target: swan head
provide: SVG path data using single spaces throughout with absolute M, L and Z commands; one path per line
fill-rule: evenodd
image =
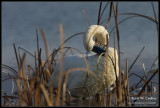
M 83 39 L 84 46 L 87 52 L 90 52 L 93 48 L 95 44 L 95 41 L 93 39 L 94 35 L 96 38 L 98 43 L 103 44 L 101 45 L 106 45 L 107 43 L 107 39 L 106 38 L 110 39 L 109 38 L 109 35 L 107 31 L 103 26 L 97 25 L 90 25 L 92 26 L 88 26 L 90 27 L 85 31 Z

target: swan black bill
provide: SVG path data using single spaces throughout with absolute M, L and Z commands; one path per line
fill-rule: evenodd
M 100 43 L 96 43 L 93 48 L 92 51 L 98 54 L 105 53 L 106 51 L 106 46 L 104 45 L 98 44 Z M 101 54 L 104 56 L 106 54 Z

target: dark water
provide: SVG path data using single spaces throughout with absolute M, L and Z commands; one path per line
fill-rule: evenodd
M 15 43 L 17 47 L 19 46 L 27 50 L 33 54 L 36 49 L 36 27 L 44 29 L 47 36 L 48 41 L 51 52 L 54 48 L 58 48 L 60 43 L 59 24 L 63 24 L 64 32 L 64 39 L 68 38 L 72 35 L 76 33 L 83 32 L 87 29 L 88 25 L 86 18 L 82 11 L 83 7 L 86 11 L 91 25 L 97 24 L 99 2 L 2 2 L 2 63 L 10 66 L 16 68 L 17 66 L 13 48 L 13 43 Z M 122 70 L 125 70 L 126 58 L 128 58 L 129 62 L 129 66 L 130 66 L 144 45 L 145 48 L 138 60 L 131 71 L 131 72 L 135 72 L 142 76 L 142 71 L 143 69 L 142 64 L 145 64 L 146 69 L 150 68 L 154 60 L 158 55 L 158 37 L 156 25 L 155 23 L 151 21 L 144 18 L 138 17 L 129 20 L 119 25 L 120 37 L 120 44 L 121 52 L 124 52 L 121 56 L 121 62 Z M 144 14 L 144 15 L 154 17 L 152 7 L 150 2 L 119 2 L 118 13 L 129 12 Z M 82 41 L 82 35 L 73 38 L 64 45 L 76 48 L 83 52 L 85 51 Z M 43 41 L 39 31 L 39 43 L 42 50 L 42 58 L 45 59 L 45 53 Z M 108 28 L 107 29 L 109 33 L 115 25 L 113 17 L 111 20 Z M 109 5 L 103 16 L 101 21 L 108 18 L 109 12 Z M 111 47 L 113 47 L 113 31 L 110 36 L 109 45 Z M 156 14 L 158 17 L 158 2 L 154 2 Z M 130 15 L 122 16 L 118 16 L 118 22 L 126 18 Z M 33 63 L 32 58 L 27 54 L 27 63 Z M 9 88 L 4 83 L 2 87 Z M 105 26 L 106 22 L 101 25 Z M 130 82 L 132 83 L 135 81 L 133 80 Z M 104 3 L 103 5 L 103 6 L 107 3 Z

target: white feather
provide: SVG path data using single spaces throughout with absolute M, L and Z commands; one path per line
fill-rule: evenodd
M 108 50 L 109 57 L 108 60 L 108 70 L 109 74 L 106 75 L 106 56 L 101 56 L 101 57 L 98 63 L 97 62 L 99 58 L 99 55 L 95 53 L 88 53 L 88 57 L 85 52 L 84 55 L 87 58 L 89 69 L 94 72 L 99 79 L 97 82 L 94 77 L 90 74 L 89 75 L 86 81 L 86 77 L 87 73 L 82 71 L 73 72 L 69 73 L 67 86 L 67 90 L 69 90 L 70 91 L 72 96 L 75 97 L 86 97 L 94 95 L 97 93 L 102 91 L 103 89 L 104 91 L 103 87 L 108 88 L 114 83 L 116 79 L 115 70 L 114 66 L 116 66 L 116 70 L 117 76 L 119 75 L 118 58 L 117 52 L 115 49 L 116 61 L 116 65 L 115 63 L 114 52 L 114 48 L 109 47 Z M 104 41 L 107 35 L 109 39 L 109 37 L 108 33 L 103 26 L 95 25 L 93 25 L 89 27 L 89 29 L 85 32 L 84 37 L 84 45 L 87 51 L 91 51 L 94 45 L 93 36 L 96 35 L 97 40 L 102 44 L 106 44 L 106 41 Z M 82 55 L 80 54 L 75 54 L 77 55 L 65 56 L 64 59 L 64 63 L 63 72 L 64 72 L 69 69 L 78 67 L 82 68 L 86 68 L 86 63 Z M 54 80 L 58 78 L 59 72 L 60 63 L 57 63 L 57 64 L 54 69 L 54 74 L 53 72 L 52 80 Z M 58 88 L 58 80 L 57 80 L 55 81 L 54 82 L 54 87 Z M 85 84 L 85 89 L 81 89 L 84 87 Z M 89 95 L 88 93 L 89 91 Z

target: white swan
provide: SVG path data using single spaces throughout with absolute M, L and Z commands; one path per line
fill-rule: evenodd
M 97 25 L 91 25 L 86 31 L 84 35 L 83 40 L 84 46 L 87 52 L 89 52 L 87 57 L 88 65 L 90 70 L 94 72 L 99 79 L 98 82 L 90 73 L 86 81 L 86 77 L 87 73 L 83 71 L 78 71 L 69 73 L 67 86 L 66 86 L 68 91 L 69 90 L 72 96 L 75 97 L 86 97 L 95 95 L 97 93 L 101 92 L 101 90 L 104 90 L 104 86 L 106 89 L 108 85 L 109 88 L 115 81 L 116 80 L 114 64 L 116 67 L 117 72 L 117 76 L 119 75 L 118 60 L 117 52 L 115 49 L 116 61 L 116 65 L 115 63 L 114 52 L 114 48 L 109 47 L 108 50 L 109 57 L 108 60 L 108 70 L 109 74 L 107 76 L 106 73 L 106 68 L 105 70 L 106 64 L 106 56 L 101 56 L 98 63 L 97 63 L 99 56 L 100 55 L 93 52 L 90 52 L 91 51 L 92 51 L 95 45 L 95 41 L 94 43 L 93 38 L 95 35 L 97 39 L 97 42 L 103 45 L 106 45 L 106 37 L 107 35 L 109 39 L 109 35 L 107 31 L 103 26 Z M 86 68 L 86 63 L 82 55 L 83 54 L 75 54 L 77 55 L 65 56 L 64 59 L 64 68 L 63 66 L 64 71 L 62 72 L 64 72 L 69 69 L 79 67 Z M 57 64 L 54 69 L 54 72 L 52 76 L 52 80 L 57 79 L 59 74 L 59 69 L 60 63 L 57 63 Z M 54 81 L 54 87 L 58 88 L 58 82 Z M 84 53 L 85 58 L 86 57 L 86 53 Z

